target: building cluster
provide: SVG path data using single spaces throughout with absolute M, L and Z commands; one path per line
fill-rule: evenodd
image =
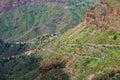
M 46 34 L 42 34 L 43 37 L 48 37 L 49 40 L 52 40 L 58 37 L 60 35 L 56 33 L 50 34 L 44 33 Z

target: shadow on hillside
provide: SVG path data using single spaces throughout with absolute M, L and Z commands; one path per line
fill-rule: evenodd
M 1 74 L 0 75 L 0 80 L 5 80 L 5 76 Z
M 69 76 L 64 70 L 64 69 L 66 65 L 67 60 L 61 58 L 60 60 L 60 55 L 58 59 L 58 55 L 56 58 L 55 56 L 51 62 L 47 61 L 48 62 L 43 62 L 39 68 L 39 69 L 41 72 L 41 74 L 35 79 L 38 80 L 69 80 Z
M 18 54 L 22 53 L 26 51 L 28 46 L 25 44 L 19 44 L 5 43 L 0 43 L 0 59 L 6 58 L 17 55 Z
M 0 63 L 0 80 L 9 80 L 7 79 L 12 80 L 30 80 L 27 78 L 33 79 L 36 74 L 37 73 L 32 72 L 34 73 L 27 75 L 26 74 L 36 69 L 39 65 L 38 65 L 42 60 L 42 58 L 40 57 L 36 57 L 36 55 L 30 55 L 32 56 L 27 57 L 29 56 L 19 56 L 18 58 L 10 60 L 6 62 L 5 60 L 1 60 Z M 22 71 L 22 75 L 21 73 Z
M 70 80 L 68 74 L 63 71 L 62 68 L 60 69 L 54 69 L 50 71 L 46 74 L 44 74 L 46 75 L 42 77 L 41 80 L 49 80 L 47 79 L 52 80 Z

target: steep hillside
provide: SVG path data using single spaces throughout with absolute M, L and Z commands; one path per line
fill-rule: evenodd
M 0 15 L 4 14 L 5 12 L 11 10 L 11 9 L 15 9 L 24 5 L 29 4 L 42 3 L 55 3 L 56 2 L 61 4 L 64 5 L 68 2 L 64 0 L 1 0 L 0 3 Z
M 70 28 L 78 24 L 81 20 L 85 12 L 85 9 L 89 7 L 91 3 L 92 4 L 96 4 L 93 0 L 90 4 L 88 0 L 83 0 L 69 1 L 71 0 L 65 1 L 61 0 L 59 1 L 49 0 L 51 1 L 43 0 L 44 1 L 38 0 L 33 1 L 29 0 L 17 0 L 19 1 L 9 0 L 7 1 L 1 0 L 1 9 L 3 14 L 1 14 L 0 19 L 0 37 L 7 41 L 25 41 L 34 38 L 39 35 L 41 35 L 47 33 L 49 34 L 54 33 L 59 33 L 64 32 Z M 82 4 L 77 5 L 78 2 Z
M 41 38 L 41 36 L 30 41 L 35 43 L 30 47 L 35 50 L 32 50 L 28 51 L 21 55 L 17 55 L 14 59 L 12 58 L 11 60 L 5 59 L 0 60 L 0 68 L 1 72 L 0 73 L 0 77 L 1 79 L 14 80 L 62 80 L 119 80 L 120 78 L 120 62 L 119 64 L 120 58 L 120 30 L 119 32 L 120 24 L 120 6 L 120 1 L 118 0 L 105 0 L 107 1 L 101 0 L 100 4 L 94 7 L 94 6 L 89 9 L 87 9 L 84 18 L 80 24 L 64 33 L 56 37 L 55 38 L 56 34 L 54 35 L 50 35 L 44 34 Z M 3 43 L 2 39 L 0 43 Z M 42 44 L 43 46 L 40 45 Z
M 80 24 L 76 27 L 70 30 L 61 36 L 61 37 L 54 41 L 53 45 L 52 46 L 54 47 L 53 52 L 48 56 L 53 56 L 55 57 L 62 56 L 63 59 L 67 60 L 67 61 L 64 68 L 62 68 L 68 75 L 69 73 L 69 79 L 72 80 L 119 80 L 120 78 L 120 63 L 119 65 L 120 57 L 120 42 L 120 30 L 119 32 L 120 24 L 120 12 L 120 7 L 119 9 L 120 4 L 119 0 L 111 1 L 109 0 L 105 2 L 104 1 L 98 6 L 94 7 L 89 10 L 88 9 L 84 18 L 83 23 Z M 49 78 L 50 73 L 52 73 L 52 69 L 51 72 L 49 72 L 46 73 L 46 75 L 41 75 L 43 74 L 39 75 L 44 77 L 43 78 L 39 77 L 39 79 Z M 105 13 L 103 11 L 104 9 Z M 45 60 L 48 61 L 48 59 Z

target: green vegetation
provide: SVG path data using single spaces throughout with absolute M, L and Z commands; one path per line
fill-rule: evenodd
M 16 74 L 13 74 L 13 76 L 8 75 L 8 80 L 15 79 L 19 80 L 19 76 L 20 77 L 22 77 L 20 79 L 25 79 L 25 80 L 29 79 L 31 80 L 37 78 L 44 80 L 50 78 L 54 80 L 58 80 L 58 77 L 61 76 L 61 78 L 68 80 L 74 80 L 72 79 L 78 80 L 82 80 L 86 78 L 87 78 L 93 74 L 94 76 L 94 80 L 109 79 L 115 78 L 119 79 L 119 75 L 118 76 L 114 76 L 118 73 L 119 74 L 119 66 L 120 66 L 119 62 L 120 56 L 119 57 L 120 49 L 119 51 L 120 47 L 116 45 L 120 45 L 119 42 L 120 38 L 119 33 L 118 33 L 112 29 L 109 29 L 101 33 L 93 34 L 94 30 L 90 31 L 92 30 L 89 27 L 85 26 L 79 26 L 79 29 L 83 29 L 77 34 L 79 35 L 75 35 L 70 38 L 68 35 L 73 31 L 75 30 L 75 28 L 78 29 L 78 27 L 76 27 L 72 29 L 65 33 L 59 38 L 55 40 L 46 45 L 50 45 L 54 46 L 54 52 L 50 53 L 49 51 L 47 52 L 43 55 L 41 54 L 42 50 L 40 50 L 39 54 L 35 54 L 31 55 L 31 57 L 22 58 L 14 59 L 21 62 L 22 63 L 24 63 L 24 58 L 27 62 L 32 61 L 32 63 L 28 64 L 28 68 L 26 65 L 24 68 L 25 69 L 21 71 L 17 70 Z M 118 68 L 118 72 L 113 72 L 113 76 L 111 72 L 109 72 L 109 68 L 114 70 L 115 69 L 117 70 Z M 88 38 L 84 36 L 89 34 L 87 33 L 90 32 L 91 32 Z M 42 76 L 44 72 L 44 70 L 46 71 L 46 75 Z M 34 60 L 36 60 L 39 62 L 34 62 L 33 66 L 32 64 Z M 7 62 L 2 63 L 5 65 L 9 63 Z M 29 58 L 31 58 L 33 56 L 34 59 L 30 60 Z M 115 36 L 117 35 L 116 39 L 114 39 L 114 34 Z M 59 67 L 63 64 L 65 65 L 63 67 Z M 20 74 L 23 73 L 25 73 L 23 72 L 27 73 L 24 75 Z M 109 36 L 113 36 L 112 38 L 108 38 Z M 13 69 L 17 69 L 18 65 Z M 106 73 L 109 73 L 109 77 L 107 77 L 108 74 Z M 48 49 L 52 49 L 50 46 Z M 49 69 L 50 67 L 50 71 L 45 69 Z M 43 38 L 40 39 L 43 39 L 45 40 L 45 37 Z M 39 36 L 38 40 L 39 39 L 41 38 Z M 58 65 L 56 68 L 55 65 Z M 10 60 L 9 64 L 11 62 Z M 32 65 L 32 67 L 29 66 Z M 11 67 L 10 71 L 12 69 Z M 64 76 L 61 75 L 65 74 L 64 75 Z M 42 70 L 43 72 L 40 71 Z M 98 73 L 101 72 L 100 74 Z M 62 38 L 62 42 L 61 40 Z M 71 73 L 70 71 L 71 69 Z
M 0 33 L 2 37 L 8 41 L 25 41 L 36 37 L 42 34 L 43 33 L 47 33 L 49 34 L 57 32 L 58 33 L 62 33 L 66 31 L 72 27 L 76 26 L 81 20 L 83 16 L 85 13 L 85 9 L 88 8 L 89 2 L 88 4 L 87 2 L 85 7 L 80 9 L 81 8 L 75 7 L 75 9 L 65 9 L 65 6 L 58 5 L 58 3 L 49 3 L 51 4 L 43 3 L 36 3 L 34 4 L 27 4 L 19 7 L 15 9 L 12 9 L 6 12 L 1 16 L 0 17 Z M 71 4 L 71 1 L 70 1 L 67 6 L 75 6 L 77 5 Z M 84 3 L 86 2 L 84 1 L 79 1 Z M 78 2 L 74 3 L 77 4 L 77 3 Z M 74 2 L 73 0 L 72 2 Z
M 40 35 L 31 40 L 28 41 L 31 42 L 35 42 L 32 44 L 27 45 L 27 47 L 29 51 L 27 52 L 19 52 L 22 54 L 14 55 L 17 57 L 9 59 L 8 58 L 8 57 L 4 59 L 4 58 L 0 60 L 0 78 L 3 78 L 7 80 L 35 80 L 33 79 L 40 80 L 119 80 L 120 78 L 120 47 L 120 35 L 119 31 L 115 30 L 116 26 L 109 24 L 108 28 L 104 30 L 102 28 L 105 26 L 97 28 L 93 25 L 95 24 L 86 23 L 82 23 L 73 28 L 72 28 L 67 31 L 67 27 L 71 24 L 63 24 L 61 21 L 58 25 L 59 27 L 61 23 L 64 26 L 61 28 L 55 26 L 58 24 L 52 24 L 51 20 L 49 25 L 50 25 L 56 28 L 52 28 L 51 32 L 48 34 L 42 36 Z M 40 15 L 32 16 L 32 18 L 30 14 L 25 14 L 24 20 L 26 20 L 20 24 L 26 27 L 25 25 L 26 25 L 25 21 L 30 20 L 30 19 L 35 21 L 30 22 L 32 26 L 26 31 L 22 33 L 25 33 L 18 37 L 18 39 L 24 38 L 22 39 L 27 39 L 29 33 L 33 33 L 34 28 L 36 33 L 38 29 L 38 25 L 42 25 L 48 21 L 53 17 L 53 9 L 56 4 L 55 4 L 48 10 L 41 16 Z M 84 16 L 84 8 L 83 12 L 79 12 L 79 9 L 70 9 L 69 12 L 70 15 L 72 14 L 74 16 L 65 15 L 67 14 L 64 15 L 64 10 L 60 8 L 61 12 L 62 10 L 63 12 L 58 16 L 61 17 L 67 16 L 70 20 L 74 22 L 75 21 L 74 25 L 78 23 L 82 18 L 82 16 L 78 14 L 83 13 Z M 62 29 L 66 29 L 65 32 L 61 34 L 59 34 L 59 37 L 53 37 L 51 33 L 55 31 L 59 32 L 59 30 L 64 30 Z M 12 31 L 9 31 L 11 27 L 10 27 L 6 24 L 7 27 L 2 31 L 9 36 L 14 35 L 9 33 Z M 120 4 L 119 0 L 118 0 L 111 2 L 111 0 L 107 0 L 110 5 L 114 6 L 113 2 L 114 3 L 118 2 L 117 4 Z M 77 2 L 71 1 L 73 0 L 69 0 L 69 6 L 74 6 Z M 28 6 L 29 5 L 25 5 L 17 9 L 22 9 L 27 12 L 26 6 Z M 17 33 L 19 29 L 19 28 L 23 29 L 20 27 L 15 30 Z M 21 45 L 15 45 L 18 46 L 18 49 L 21 48 Z M 97 8 L 92 8 L 91 10 L 95 10 Z M 7 23 L 6 19 L 4 19 L 5 23 Z M 35 8 L 36 10 L 38 5 L 37 4 Z M 98 6 L 97 10 L 100 10 Z M 119 14 L 115 16 L 119 17 Z M 34 33 L 30 35 L 34 36 Z M 0 46 L 2 45 L 3 47 L 3 42 Z M 33 10 L 35 9 L 32 6 Z M 104 22 L 106 21 L 102 21 L 100 22 Z M 46 6 L 46 4 L 43 5 Z M 100 23 L 97 24 L 100 25 Z M 109 22 L 110 18 L 108 21 Z M 52 38 L 54 39 L 49 39 Z

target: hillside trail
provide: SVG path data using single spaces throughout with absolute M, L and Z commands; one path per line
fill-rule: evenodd
M 38 50 L 37 49 L 38 53 L 43 54 L 53 53 L 54 52 L 54 48 L 56 44 L 57 43 L 54 43 L 49 45 L 46 47 L 41 48 L 43 49 Z M 90 44 L 86 44 L 81 47 L 108 47 L 120 48 L 120 45 L 112 44 L 100 44 L 88 43 Z M 73 46 L 82 45 L 80 44 L 63 44 L 65 45 L 59 44 L 61 47 L 69 46 Z M 86 58 L 92 58 L 89 56 L 84 56 L 85 59 Z M 83 56 L 79 56 L 82 57 L 83 57 Z M 72 55 L 74 55 L 73 53 Z M 96 59 L 98 59 L 97 57 Z M 32 41 L 32 43 L 33 43 L 33 42 Z M 85 49 L 86 48 L 84 48 L 84 49 Z M 78 56 L 78 55 L 77 54 L 77 56 Z
M 114 44 L 101 44 L 89 43 L 90 44 L 86 44 L 82 46 L 89 46 L 102 47 L 120 47 L 120 45 Z M 78 45 L 82 45 L 80 44 L 65 44 L 68 45 L 73 46 Z
M 39 50 L 31 50 L 24 52 L 23 56 L 30 56 L 31 54 L 49 54 L 49 53 L 53 53 L 54 52 L 54 47 L 55 47 L 56 43 L 50 44 L 48 46 L 44 47 L 42 49 Z M 88 44 L 82 45 L 82 47 L 84 47 L 85 50 L 87 50 L 87 48 L 86 47 L 93 48 L 93 51 L 94 51 L 94 48 L 99 48 L 99 47 L 114 47 L 114 48 L 120 48 L 120 45 L 117 45 L 117 44 L 94 44 L 94 43 L 88 43 Z M 79 58 L 93 58 L 99 60 L 99 58 L 96 57 L 87 56 L 87 55 L 81 56 L 80 54 L 75 54 L 75 53 L 73 53 L 72 52 L 69 54 L 69 56 L 74 56 L 78 58 L 79 57 Z M 68 43 L 68 44 L 64 44 L 64 46 L 62 44 L 59 44 L 61 47 L 65 47 L 65 46 L 77 46 L 82 44 L 76 44 L 76 43 Z M 31 42 L 14 42 L 14 44 L 35 44 L 35 42 L 32 41 Z M 21 55 L 19 55 L 14 58 L 19 58 Z M 14 56 L 11 56 L 5 59 L 9 59 Z M 95 47 L 93 48 L 93 47 Z M 91 49 L 92 50 L 92 49 Z
M 107 53 L 103 51 L 101 51 L 98 49 L 102 47 L 106 47 L 110 48 L 108 47 L 120 48 L 120 45 L 112 44 L 100 44 L 88 43 L 90 44 L 86 44 L 82 46 L 84 50 L 86 50 L 88 52 L 96 52 L 100 53 L 101 57 L 97 57 L 88 55 L 84 55 L 78 54 L 81 52 L 77 51 L 77 53 L 73 52 L 70 52 L 68 55 L 73 57 L 74 59 L 78 58 L 91 59 L 95 59 L 99 61 L 99 62 L 103 60 L 107 57 Z M 65 48 L 65 46 L 77 46 L 81 44 L 64 44 L 64 46 L 61 46 Z M 83 53 L 84 53 L 84 52 L 83 51 Z

